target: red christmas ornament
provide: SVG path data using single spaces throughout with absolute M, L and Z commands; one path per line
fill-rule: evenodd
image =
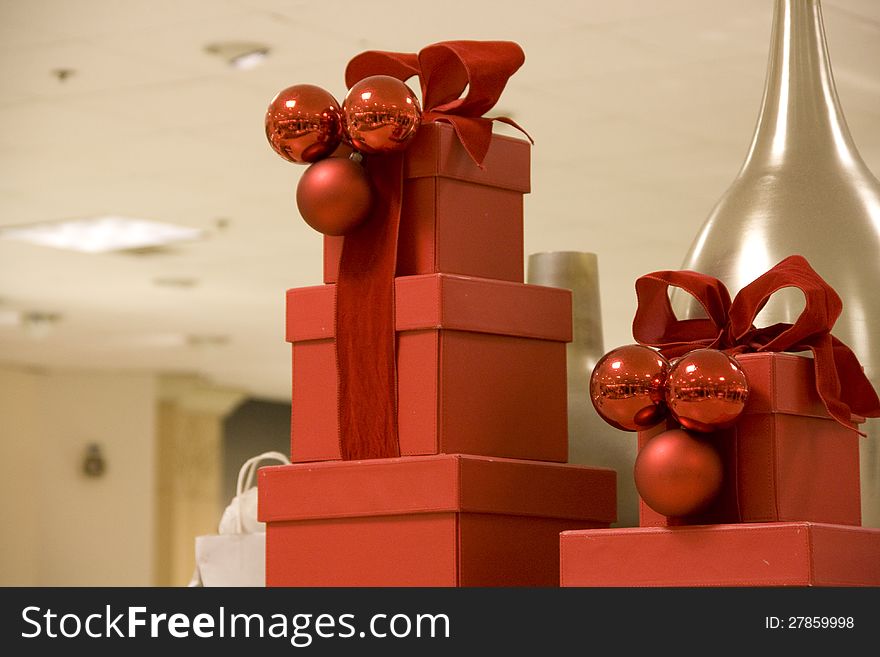
M 721 488 L 723 476 L 723 468 L 720 456 L 706 438 L 694 435 L 680 429 L 667 431 L 651 438 L 639 452 L 634 467 L 634 475 L 636 487 L 643 501 L 656 512 L 668 516 L 686 516 L 705 509 L 717 496 Z
M 421 120 L 421 111 L 417 98 L 411 89 L 400 80 L 387 75 L 378 75 L 365 78 L 351 87 L 343 103 L 343 122 L 346 135 L 355 149 L 366 154 L 384 154 L 404 149 L 419 127 Z
M 271 146 L 280 156 L 289 161 L 302 164 L 308 164 L 322 159 L 332 154 L 342 140 L 342 119 L 339 104 L 330 93 L 315 85 L 302 84 L 292 86 L 281 91 L 270 103 L 265 119 L 266 136 Z
M 685 354 L 670 368 L 665 385 L 666 402 L 672 415 L 684 428 L 704 432 L 711 432 L 729 427 L 735 422 L 743 410 L 749 393 L 749 387 L 745 373 L 737 361 L 721 351 L 710 349 L 698 349 Z
M 366 173 L 360 163 L 347 158 L 332 157 L 311 164 L 302 175 L 297 188 L 296 197 L 297 206 L 304 220 L 314 229 L 326 235 L 344 235 L 366 219 L 371 208 L 372 194 L 370 183 Z
M 663 356 L 651 348 L 634 344 L 612 350 L 600 359 L 593 370 L 590 382 L 590 396 L 597 413 L 607 422 L 616 428 L 628 431 L 640 431 L 654 426 L 664 418 L 665 412 L 662 395 L 662 388 L 669 364 Z

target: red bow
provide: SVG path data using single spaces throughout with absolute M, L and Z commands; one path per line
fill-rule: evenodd
M 497 102 L 508 80 L 524 63 L 525 55 L 518 44 L 506 41 L 462 41 L 441 42 L 425 47 L 418 54 L 377 51 L 367 51 L 358 55 L 349 62 L 345 74 L 346 84 L 349 88 L 364 78 L 373 75 L 388 75 L 404 81 L 416 74 L 420 80 L 424 111 L 423 122 L 440 121 L 450 123 L 464 147 L 477 164 L 481 165 L 488 150 L 492 134 L 492 121 L 499 121 L 512 125 L 528 136 L 526 132 L 512 120 L 506 117 L 487 118 L 483 117 Z M 460 97 L 466 88 L 467 96 Z
M 731 302 L 729 292 L 720 280 L 692 271 L 659 271 L 640 277 L 635 283 L 638 305 L 633 324 L 633 336 L 641 344 L 658 348 L 664 356 L 674 357 L 696 348 L 715 348 L 731 353 L 751 351 L 812 351 L 816 376 L 816 388 L 829 414 L 843 425 L 852 428 L 851 414 L 867 417 L 880 417 L 880 400 L 853 352 L 830 332 L 842 310 L 842 302 L 833 288 L 812 269 L 805 258 L 796 254 L 787 258 L 743 288 Z M 794 323 L 780 323 L 757 329 L 752 323 L 776 290 L 794 286 L 803 292 L 806 300 L 805 308 Z M 670 286 L 681 288 L 696 298 L 706 312 L 707 318 L 679 320 L 673 312 L 667 291 Z

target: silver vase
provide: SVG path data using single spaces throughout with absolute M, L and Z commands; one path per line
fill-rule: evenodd
M 739 174 L 711 212 L 684 261 L 683 267 L 715 276 L 725 282 L 733 294 L 789 254 L 801 254 L 837 290 L 845 305 L 832 333 L 854 349 L 876 389 L 880 384 L 880 204 L 880 184 L 867 168 L 853 142 L 838 100 L 829 58 L 819 0 L 776 0 L 764 96 L 750 149 Z M 864 526 L 880 527 L 880 419 L 865 424 L 869 437 L 861 441 L 862 516 Z M 803 297 L 790 289 L 776 294 L 758 318 L 757 325 L 794 321 L 803 307 Z M 691 318 L 699 313 L 694 304 L 680 292 L 672 298 L 679 315 Z
M 573 341 L 567 345 L 569 445 L 569 462 L 613 469 L 617 471 L 618 520 L 615 526 L 638 526 L 638 498 L 633 477 L 633 468 L 637 451 L 637 443 L 635 435 L 613 429 L 597 415 L 589 398 L 589 379 L 593 368 L 604 353 L 597 256 L 593 253 L 561 251 L 531 254 L 528 258 L 527 283 L 568 289 L 572 291 L 573 319 Z

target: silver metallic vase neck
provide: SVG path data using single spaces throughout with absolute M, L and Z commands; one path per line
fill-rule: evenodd
M 830 158 L 848 166 L 865 167 L 852 139 L 837 96 L 825 35 L 821 5 L 819 0 L 775 0 L 774 14 L 769 57 L 763 100 L 753 140 L 743 166 L 742 173 L 753 167 L 774 168 L 798 159 L 811 167 Z

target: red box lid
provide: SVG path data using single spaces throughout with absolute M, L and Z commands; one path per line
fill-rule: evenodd
M 749 397 L 743 413 L 780 413 L 832 419 L 816 390 L 815 381 L 814 362 L 812 358 L 791 353 L 774 352 L 740 354 L 735 357 L 745 371 L 750 387 Z M 864 422 L 864 418 L 853 415 L 853 421 L 857 423 Z
M 446 274 L 426 274 L 395 279 L 397 330 L 448 329 L 570 342 L 572 337 L 571 291 L 566 289 Z M 335 334 L 334 310 L 335 304 L 335 284 L 290 289 L 287 293 L 287 342 L 333 338 Z
M 611 469 L 454 454 L 359 461 L 334 461 L 263 467 L 258 472 L 258 518 L 264 522 L 443 512 L 472 512 L 609 522 L 616 520 L 616 472 Z
M 405 164 L 405 178 L 440 176 L 527 193 L 530 191 L 530 144 L 525 140 L 494 134 L 481 168 L 471 159 L 455 134 L 451 124 L 433 122 L 421 125 L 406 151 Z
M 815 586 L 880 585 L 880 529 L 806 522 L 771 522 L 706 525 L 664 528 L 628 528 L 563 531 L 561 537 L 561 586 Z

